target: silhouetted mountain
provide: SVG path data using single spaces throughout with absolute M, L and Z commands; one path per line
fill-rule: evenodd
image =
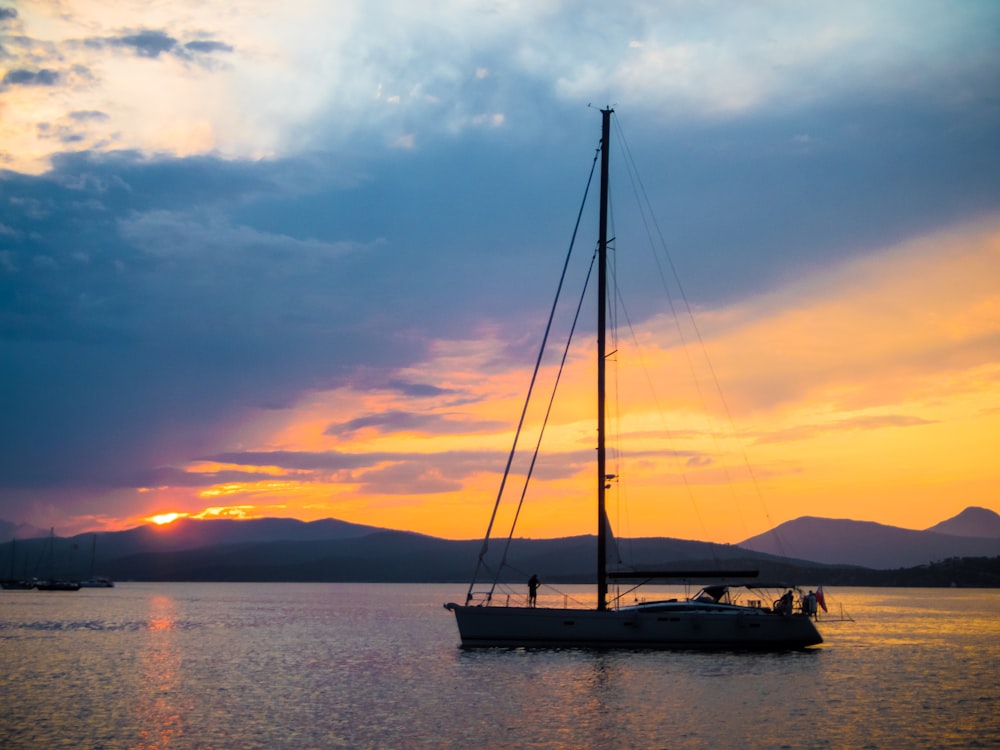
M 41 538 L 49 535 L 49 530 L 40 529 L 29 524 L 18 524 L 0 519 L 0 540 Z
M 257 581 L 467 582 L 472 576 L 482 544 L 481 540 L 454 541 L 328 519 L 309 523 L 292 519 L 204 520 L 183 519 L 167 525 L 55 539 L 56 576 L 81 579 L 96 573 L 116 580 Z M 737 546 L 666 538 L 618 539 L 609 554 L 613 565 L 620 554 L 632 569 L 680 570 L 751 569 L 760 571 L 760 580 L 837 585 L 1000 585 L 1000 539 L 907 530 L 873 523 L 802 517 Z M 533 572 L 550 582 L 593 582 L 596 537 L 579 536 L 558 539 L 491 541 L 478 578 L 489 580 L 505 559 L 502 582 L 524 582 Z M 48 539 L 18 539 L 17 545 L 0 544 L 0 577 L 39 577 L 48 576 Z M 984 558 L 972 563 L 954 558 Z M 977 513 L 981 524 L 990 518 Z
M 770 531 L 743 541 L 738 546 L 749 550 L 810 560 L 826 564 L 859 566 L 880 569 L 899 568 L 922 565 L 950 558 L 973 557 L 991 557 L 1000 555 L 1000 538 L 940 533 L 932 530 L 921 531 L 904 529 L 875 523 L 849 520 L 803 517 L 782 524 Z M 961 515 L 937 525 L 950 527 Z M 983 511 L 999 521 L 1000 517 L 990 511 Z
M 156 551 L 161 552 L 195 549 L 216 545 L 225 545 L 258 542 L 306 542 L 356 538 L 383 530 L 377 527 L 354 524 L 334 519 L 326 519 L 310 522 L 290 518 L 236 519 L 195 519 L 183 518 L 161 526 L 147 525 L 121 532 L 98 532 L 98 550 L 102 558 L 112 558 L 130 554 Z M 88 541 L 94 534 L 81 534 L 71 539 L 77 542 Z
M 959 536 L 995 538 L 1000 538 L 1000 515 L 990 510 L 979 507 L 968 507 L 956 516 L 941 522 L 927 529 L 926 531 Z
M 482 544 L 481 540 L 451 541 L 413 533 L 360 526 L 332 520 L 308 523 L 277 518 L 251 521 L 221 520 L 178 522 L 162 527 L 145 527 L 114 533 L 89 534 L 55 539 L 56 574 L 65 578 L 81 578 L 96 574 L 119 580 L 272 581 L 466 582 L 471 578 Z M 596 537 L 581 536 L 546 540 L 513 539 L 507 548 L 502 541 L 493 540 L 484 559 L 485 578 L 498 568 L 501 557 L 507 561 L 501 581 L 521 581 L 535 571 L 551 582 L 593 582 Z M 794 570 L 801 572 L 801 564 L 739 549 L 735 546 L 662 538 L 619 540 L 619 544 L 634 567 L 665 569 L 751 568 L 761 570 L 764 577 L 785 579 Z M 14 563 L 15 577 L 38 577 L 49 574 L 40 568 L 47 559 L 48 539 L 18 541 Z M 10 545 L 0 545 L 0 565 L 9 564 Z
M 308 522 L 287 518 L 245 519 L 180 519 L 164 526 L 147 525 L 120 532 L 85 533 L 68 538 L 55 537 L 53 555 L 56 575 L 69 578 L 85 578 L 95 574 L 120 579 L 170 579 L 170 575 L 156 575 L 155 571 L 182 553 L 196 551 L 200 555 L 206 551 L 242 545 L 287 543 L 293 549 L 296 544 L 322 543 L 363 537 L 383 529 L 331 519 Z M 0 545 L 0 577 L 11 575 L 28 578 L 48 576 L 48 532 L 42 539 L 22 539 L 19 534 L 15 553 L 16 559 L 11 561 L 11 544 Z M 140 572 L 132 572 L 127 560 L 147 560 Z M 193 580 L 204 580 L 202 575 Z

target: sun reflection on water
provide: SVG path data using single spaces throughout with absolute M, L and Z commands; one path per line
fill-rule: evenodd
M 139 656 L 139 670 L 142 677 L 143 688 L 138 692 L 136 710 L 141 724 L 139 742 L 130 746 L 130 750 L 166 750 L 183 732 L 183 697 L 180 690 L 182 658 L 182 650 L 177 641 L 175 631 L 178 615 L 178 603 L 172 596 L 153 595 L 149 600 L 149 637 L 148 646 Z

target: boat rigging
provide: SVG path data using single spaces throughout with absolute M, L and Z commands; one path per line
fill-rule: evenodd
M 648 571 L 608 570 L 609 525 L 606 500 L 609 482 L 616 478 L 608 472 L 606 426 L 608 341 L 608 253 L 610 134 L 613 108 L 602 109 L 602 126 L 599 150 L 600 186 L 596 256 L 597 279 L 596 352 L 597 443 L 596 458 L 596 607 L 585 609 L 534 606 L 534 596 L 524 608 L 495 600 L 494 591 L 500 572 L 486 591 L 478 594 L 474 588 L 486 557 L 497 512 L 552 323 L 553 305 L 526 401 L 474 573 L 464 604 L 449 603 L 444 606 L 454 613 L 463 646 L 523 646 L 661 648 L 803 648 L 823 642 L 813 621 L 815 594 L 795 596 L 791 587 L 773 602 L 762 596 L 743 600 L 736 593 L 741 586 L 753 587 L 744 581 L 707 586 L 692 597 L 619 606 L 619 598 L 609 607 L 608 580 L 692 579 L 701 578 L 747 579 L 756 577 L 757 570 L 720 570 Z M 501 568 L 506 564 L 507 552 L 513 533 L 513 525 L 501 559 Z M 523 492 L 514 517 L 515 524 L 525 497 Z M 564 350 L 560 373 L 567 358 Z

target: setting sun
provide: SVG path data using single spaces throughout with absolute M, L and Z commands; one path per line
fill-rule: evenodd
M 165 525 L 171 523 L 176 520 L 183 517 L 186 517 L 190 514 L 173 512 L 172 513 L 168 513 L 150 517 L 148 520 L 157 525 Z

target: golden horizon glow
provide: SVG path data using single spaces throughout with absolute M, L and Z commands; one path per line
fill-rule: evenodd
M 909 528 L 927 528 L 973 505 L 1000 511 L 995 492 L 1000 472 L 991 454 L 1000 426 L 1000 299 L 996 290 L 1000 265 L 1000 222 L 969 225 L 886 249 L 726 308 L 702 311 L 698 326 L 726 401 L 710 386 L 695 390 L 674 373 L 687 367 L 671 327 L 656 318 L 636 327 L 639 350 L 622 341 L 621 359 L 642 359 L 644 372 L 635 377 L 614 368 L 614 397 L 643 395 L 652 381 L 660 390 L 624 410 L 617 423 L 624 463 L 614 463 L 610 518 L 620 536 L 665 536 L 735 543 L 803 515 L 865 520 Z M 397 392 L 348 387 L 308 394 L 288 409 L 266 411 L 232 429 L 233 445 L 219 445 L 228 462 L 193 462 L 184 468 L 198 485 L 150 488 L 134 496 L 149 507 L 178 507 L 174 516 L 248 518 L 283 516 L 307 521 L 329 518 L 456 539 L 480 538 L 491 510 L 529 373 L 525 366 L 503 366 L 507 345 L 497 330 L 482 329 L 464 341 L 435 341 L 428 361 L 396 375 L 404 381 L 436 385 L 439 391 L 416 400 Z M 593 362 L 585 355 L 571 361 L 556 408 L 517 533 L 536 538 L 592 533 Z M 540 415 L 530 413 L 521 446 L 533 446 Z M 506 491 L 516 498 L 527 465 L 516 464 Z M 495 528 L 506 530 L 513 512 L 504 507 Z M 248 464 L 232 463 L 248 450 Z M 690 367 L 706 367 L 695 355 Z

